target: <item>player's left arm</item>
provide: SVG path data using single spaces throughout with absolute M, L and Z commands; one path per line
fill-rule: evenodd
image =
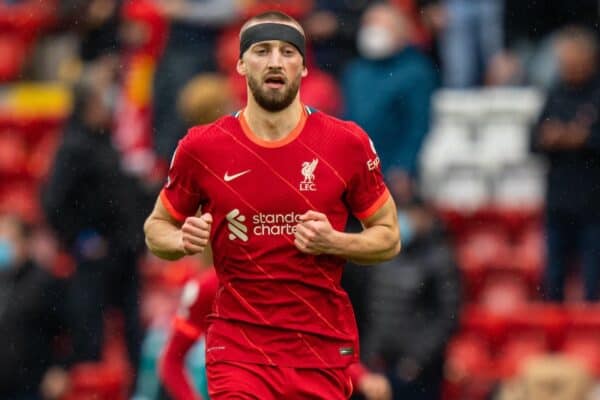
M 322 254 L 327 254 L 339 256 L 356 263 L 364 265 L 375 264 L 388 260 L 396 256 L 401 249 L 396 206 L 390 195 L 382 206 L 372 215 L 361 221 L 364 228 L 360 233 L 346 233 L 334 229 L 325 214 L 310 210 L 302 215 L 295 234 L 295 245 L 302 252 L 315 255 Z

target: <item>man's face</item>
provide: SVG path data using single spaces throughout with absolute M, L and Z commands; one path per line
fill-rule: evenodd
M 556 47 L 561 78 L 567 83 L 576 84 L 584 82 L 595 73 L 595 62 L 593 52 L 584 44 L 574 40 L 567 40 L 566 39 L 558 42 Z
M 253 97 L 261 107 L 268 111 L 274 112 L 283 110 L 293 102 L 298 93 L 301 79 L 308 74 L 304 65 L 302 56 L 296 47 L 287 42 L 274 40 L 255 43 L 249 48 L 238 62 L 238 72 L 246 77 L 248 85 Z

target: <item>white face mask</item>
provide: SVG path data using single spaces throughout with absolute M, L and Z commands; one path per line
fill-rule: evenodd
M 386 28 L 375 25 L 365 26 L 358 31 L 357 42 L 358 50 L 363 57 L 376 60 L 385 58 L 392 55 L 395 51 L 395 47 L 392 35 Z

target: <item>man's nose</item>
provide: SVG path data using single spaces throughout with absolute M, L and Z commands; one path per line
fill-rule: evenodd
M 283 57 L 281 53 L 278 49 L 276 49 L 272 51 L 271 50 L 268 61 L 268 66 L 271 68 L 275 67 L 278 68 L 282 67 L 283 63 Z

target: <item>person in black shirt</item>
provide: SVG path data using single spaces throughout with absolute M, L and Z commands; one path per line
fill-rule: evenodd
M 29 228 L 19 217 L 5 214 L 0 216 L 0 344 L 0 398 L 15 400 L 35 400 L 64 394 L 68 381 L 67 373 L 64 369 L 67 357 L 62 358 L 54 348 L 54 341 L 65 329 L 65 314 L 61 306 L 61 299 L 64 294 L 64 283 L 36 264 L 28 253 Z M 59 388 L 52 394 L 43 390 L 41 386 Z
M 563 29 L 558 35 L 556 47 L 560 70 L 560 81 L 549 94 L 538 122 L 532 131 L 532 147 L 534 151 L 545 155 L 549 162 L 546 203 L 547 257 L 545 280 L 545 295 L 549 301 L 563 301 L 565 277 L 573 254 L 579 255 L 584 283 L 585 300 L 591 301 L 598 300 L 600 286 L 600 118 L 600 74 L 598 70 L 599 44 L 594 33 L 584 28 L 571 26 Z
M 139 313 L 139 277 L 137 267 L 137 259 L 144 245 L 142 232 L 145 193 L 138 181 L 124 173 L 120 163 L 120 155 L 112 145 L 110 136 L 112 119 L 111 89 L 102 64 L 96 64 L 76 90 L 74 111 L 55 159 L 48 181 L 43 188 L 42 203 L 48 222 L 56 233 L 62 245 L 75 258 L 76 268 L 69 286 L 68 300 L 74 351 L 79 361 L 98 360 L 101 356 L 103 341 L 104 314 L 109 305 L 117 306 L 123 313 L 125 324 L 125 336 L 131 364 L 135 368 L 138 364 L 142 332 Z

